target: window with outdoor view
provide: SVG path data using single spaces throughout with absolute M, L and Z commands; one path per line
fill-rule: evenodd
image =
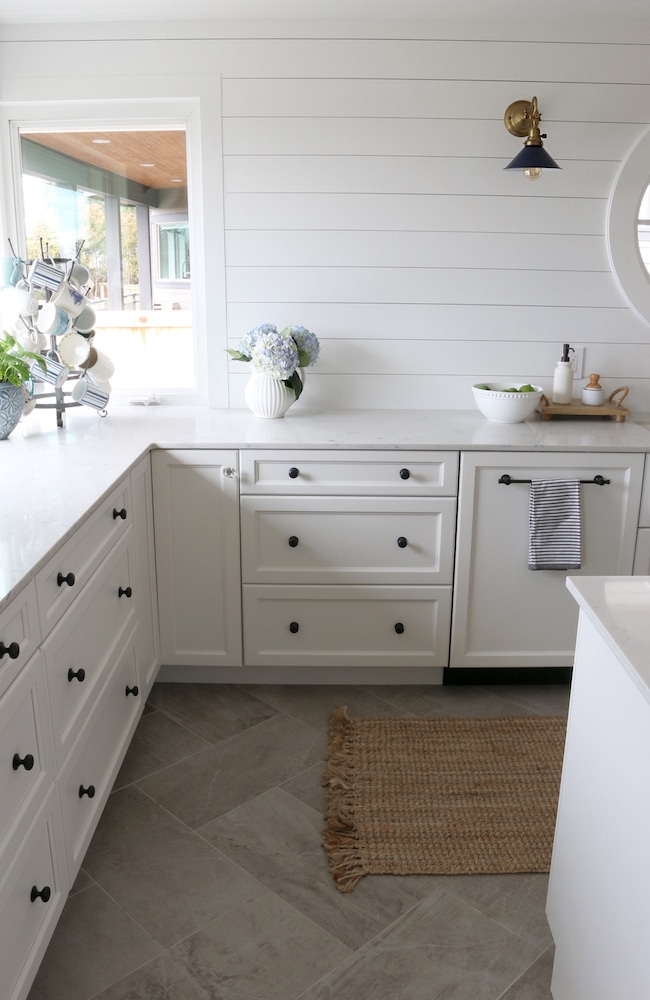
M 113 388 L 157 391 L 194 389 L 196 382 L 191 293 L 186 148 L 185 127 L 133 129 L 103 127 L 99 129 L 20 129 L 26 258 L 76 259 L 90 270 L 93 284 L 87 295 L 96 314 L 95 335 L 98 347 L 110 356 L 115 365 Z

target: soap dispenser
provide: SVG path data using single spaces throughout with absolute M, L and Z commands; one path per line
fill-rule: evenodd
M 552 399 L 553 403 L 560 404 L 571 404 L 573 384 L 573 370 L 572 363 L 569 357 L 569 351 L 574 351 L 568 344 L 564 344 L 562 357 L 557 363 L 555 368 L 553 382 Z
M 590 405 L 599 405 L 603 403 L 605 394 L 603 389 L 599 383 L 599 374 L 591 374 L 589 383 L 582 388 L 581 396 L 583 404 Z

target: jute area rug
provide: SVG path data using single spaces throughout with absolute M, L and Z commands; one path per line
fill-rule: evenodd
M 350 892 L 364 874 L 446 874 L 548 872 L 550 865 L 566 729 L 566 719 L 552 717 L 349 719 L 345 708 L 337 708 L 330 718 L 326 773 L 322 776 L 327 798 L 324 844 L 333 878 L 339 891 Z

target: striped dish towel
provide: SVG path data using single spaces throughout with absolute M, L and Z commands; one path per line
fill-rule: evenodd
M 528 568 L 532 570 L 557 569 L 579 569 L 581 565 L 581 529 L 580 484 L 578 479 L 531 480 L 529 506 L 529 539 Z

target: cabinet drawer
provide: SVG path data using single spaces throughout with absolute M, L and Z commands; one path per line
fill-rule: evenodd
M 42 633 L 45 637 L 81 591 L 102 560 L 127 530 L 131 519 L 130 491 L 127 480 L 120 485 L 57 552 L 37 575 L 36 580 L 37 595 Z
M 35 589 L 33 583 L 29 583 L 0 615 L 0 696 L 13 681 L 40 644 L 40 633 Z
M 246 583 L 392 583 L 448 584 L 452 583 L 456 501 L 451 498 L 389 498 L 241 497 L 243 578 Z
M 457 452 L 423 452 L 289 451 L 253 452 L 242 451 L 240 457 L 240 487 L 242 494 L 303 494 L 414 495 L 456 495 L 459 459 Z
M 47 699 L 41 655 L 37 653 L 0 700 L 0 744 L 2 751 L 0 762 L 0 852 L 18 824 L 33 807 L 33 812 L 54 779 Z
M 62 842 L 61 825 L 56 788 L 52 785 L 46 799 L 25 836 L 12 848 L 12 863 L 6 867 L 4 876 L 0 882 L 0 995 L 7 1000 L 17 1000 L 27 994 L 64 904 L 68 887 L 65 867 L 62 863 Z
M 117 648 L 123 641 L 125 632 L 135 622 L 134 595 L 130 598 L 127 593 L 119 593 L 130 587 L 133 577 L 131 539 L 130 530 L 84 590 L 73 608 L 69 610 L 43 645 L 51 710 L 55 751 L 59 768 L 84 723 L 91 704 L 105 678 Z
M 134 630 L 98 699 L 93 710 L 58 779 L 60 791 L 69 875 L 71 880 L 75 878 L 110 791 L 142 708 L 142 697 L 137 684 L 137 672 Z
M 245 632 L 245 665 L 294 666 L 395 666 L 439 667 L 447 665 L 450 627 L 451 587 L 289 586 L 264 586 L 246 585 L 243 589 Z

